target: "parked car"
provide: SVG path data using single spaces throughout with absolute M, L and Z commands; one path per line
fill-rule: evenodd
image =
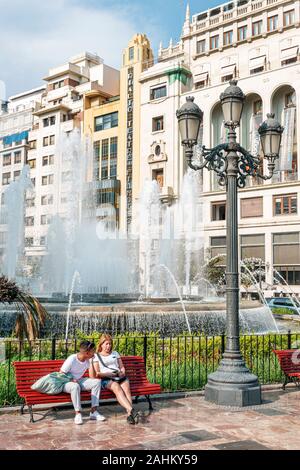
M 267 298 L 266 300 L 267 302 L 269 307 L 276 312 L 277 307 L 278 308 L 282 309 L 283 308 L 291 311 L 291 315 L 293 313 L 300 314 L 300 304 L 298 300 L 293 298 L 293 302 L 290 298 L 286 297 L 274 297 L 272 298 Z

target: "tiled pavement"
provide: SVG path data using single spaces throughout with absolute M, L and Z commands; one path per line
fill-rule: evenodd
M 133 426 L 127 424 L 124 414 L 118 405 L 106 405 L 101 407 L 101 412 L 108 418 L 104 424 L 88 421 L 88 408 L 84 412 L 84 424 L 80 426 L 73 425 L 73 413 L 71 409 L 61 409 L 57 412 L 53 411 L 44 417 L 45 411 L 38 410 L 35 414 L 36 423 L 30 425 L 28 414 L 21 416 L 16 412 L 0 411 L 0 449 L 22 449 L 27 450 L 58 449 L 112 450 L 116 449 L 131 450 L 135 449 L 154 450 L 166 449 L 170 450 L 245 449 L 300 449 L 300 392 L 295 388 L 290 388 L 286 392 L 276 391 L 263 393 L 264 402 L 262 406 L 243 409 L 218 407 L 206 402 L 202 396 L 191 396 L 177 399 L 171 398 L 153 401 L 155 411 L 149 414 L 146 403 L 141 403 L 137 407 L 141 412 L 139 425 Z

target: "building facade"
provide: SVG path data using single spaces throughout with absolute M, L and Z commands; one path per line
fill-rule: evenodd
M 113 97 L 103 94 L 102 90 L 92 90 L 84 94 L 84 137 L 92 140 L 94 149 L 93 170 L 89 174 L 89 181 L 96 181 L 97 193 L 97 218 L 107 220 L 110 226 L 114 225 L 114 218 L 118 228 L 125 233 L 130 232 L 132 223 L 136 216 L 133 212 L 134 202 L 138 200 L 140 191 L 140 112 L 141 90 L 140 77 L 143 71 L 153 63 L 153 55 L 148 38 L 143 34 L 136 34 L 129 42 L 122 54 L 122 64 L 120 72 L 120 86 Z
M 4 209 L 5 199 L 5 193 L 10 183 L 18 179 L 24 166 L 28 161 L 29 146 L 28 139 L 29 133 L 33 127 L 34 123 L 34 113 L 40 109 L 42 100 L 42 96 L 45 90 L 45 86 L 25 92 L 21 94 L 10 97 L 8 101 L 3 104 L 0 114 L 0 198 L 1 202 L 0 211 L 1 216 L 0 225 L 0 255 L 2 256 L 4 248 L 7 242 L 7 215 Z
M 119 71 L 106 65 L 102 59 L 95 54 L 83 53 L 71 58 L 64 65 L 50 69 L 48 74 L 44 79 L 48 84 L 40 89 L 10 99 L 7 111 L 0 116 L 0 137 L 2 137 L 1 180 L 0 192 L 13 178 L 18 177 L 23 166 L 28 163 L 30 170 L 30 177 L 35 191 L 26 194 L 26 210 L 24 216 L 24 236 L 25 254 L 29 263 L 38 267 L 47 251 L 47 235 L 54 216 L 58 215 L 62 221 L 80 216 L 79 186 L 86 181 L 91 156 L 87 144 L 82 141 L 83 129 L 84 94 L 93 92 L 100 93 L 107 98 L 117 95 L 119 91 Z M 73 214 L 76 196 L 78 200 L 78 209 Z M 39 98 L 37 103 L 31 104 L 35 98 Z
M 156 179 L 161 187 L 161 201 L 170 205 L 180 197 L 183 177 L 186 170 L 175 111 L 185 102 L 187 96 L 191 95 L 205 114 L 199 144 L 211 147 L 223 142 L 226 138 L 219 98 L 231 79 L 236 78 L 246 97 L 241 125 L 238 131 L 238 139 L 246 149 L 261 155 L 257 129 L 268 113 L 273 112 L 285 128 L 280 157 L 273 180 L 264 182 L 250 177 L 245 188 L 239 191 L 239 226 L 240 242 L 239 251 L 241 259 L 252 258 L 262 259 L 266 266 L 266 281 L 264 287 L 271 292 L 277 288 L 274 276 L 282 276 L 296 293 L 300 294 L 300 224 L 299 209 L 300 185 L 299 176 L 300 154 L 300 95 L 299 90 L 300 68 L 299 58 L 300 36 L 300 2 L 285 0 L 239 0 L 199 13 L 191 18 L 188 6 L 180 42 L 174 46 L 171 42 L 168 48 L 160 47 L 157 63 L 142 73 L 141 114 L 141 184 L 147 179 Z M 203 170 L 203 197 L 204 247 L 208 257 L 226 253 L 226 199 L 224 189 L 220 188 L 214 173 Z M 262 170 L 266 173 L 266 165 L 262 163 Z

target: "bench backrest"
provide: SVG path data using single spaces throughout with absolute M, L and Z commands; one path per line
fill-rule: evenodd
M 279 360 L 280 365 L 283 371 L 283 372 L 287 373 L 300 372 L 300 350 L 298 349 L 294 349 L 290 350 L 275 350 L 273 351 L 277 356 Z
M 30 386 L 40 378 L 52 372 L 59 371 L 65 360 L 49 360 L 47 361 L 30 361 L 14 362 L 13 365 L 15 369 L 17 391 L 21 396 L 29 392 L 33 392 Z M 137 356 L 124 356 L 122 359 L 126 372 L 126 376 L 129 378 L 131 385 L 147 383 L 147 381 L 144 358 Z M 85 375 L 88 376 L 88 370 Z

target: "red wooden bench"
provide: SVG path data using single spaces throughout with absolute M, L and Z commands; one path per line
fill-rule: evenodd
M 284 374 L 283 390 L 285 390 L 286 384 L 290 382 L 294 382 L 296 386 L 300 386 L 300 350 L 296 349 L 289 350 L 272 350 L 278 358 L 281 368 Z
M 59 371 L 64 361 L 62 360 L 50 360 L 46 361 L 14 362 L 13 365 L 15 369 L 16 381 L 16 388 L 20 397 L 24 399 L 24 403 L 21 407 L 21 413 L 22 415 L 26 404 L 30 414 L 30 422 L 34 422 L 32 405 L 47 404 L 70 403 L 71 399 L 70 394 L 63 393 L 56 395 L 49 395 L 38 392 L 31 389 L 32 384 L 41 377 L 53 372 Z M 161 388 L 159 384 L 152 384 L 147 380 L 144 358 L 136 356 L 124 356 L 122 360 L 126 370 L 126 375 L 130 382 L 130 387 L 132 395 L 137 403 L 139 396 L 145 396 L 149 404 L 149 410 L 153 410 L 152 404 L 150 399 L 150 395 L 161 393 Z M 101 390 L 101 394 L 100 399 L 103 400 L 116 397 L 110 390 Z M 81 401 L 90 401 L 91 397 L 90 392 L 81 392 Z M 88 376 L 88 370 L 85 375 Z

